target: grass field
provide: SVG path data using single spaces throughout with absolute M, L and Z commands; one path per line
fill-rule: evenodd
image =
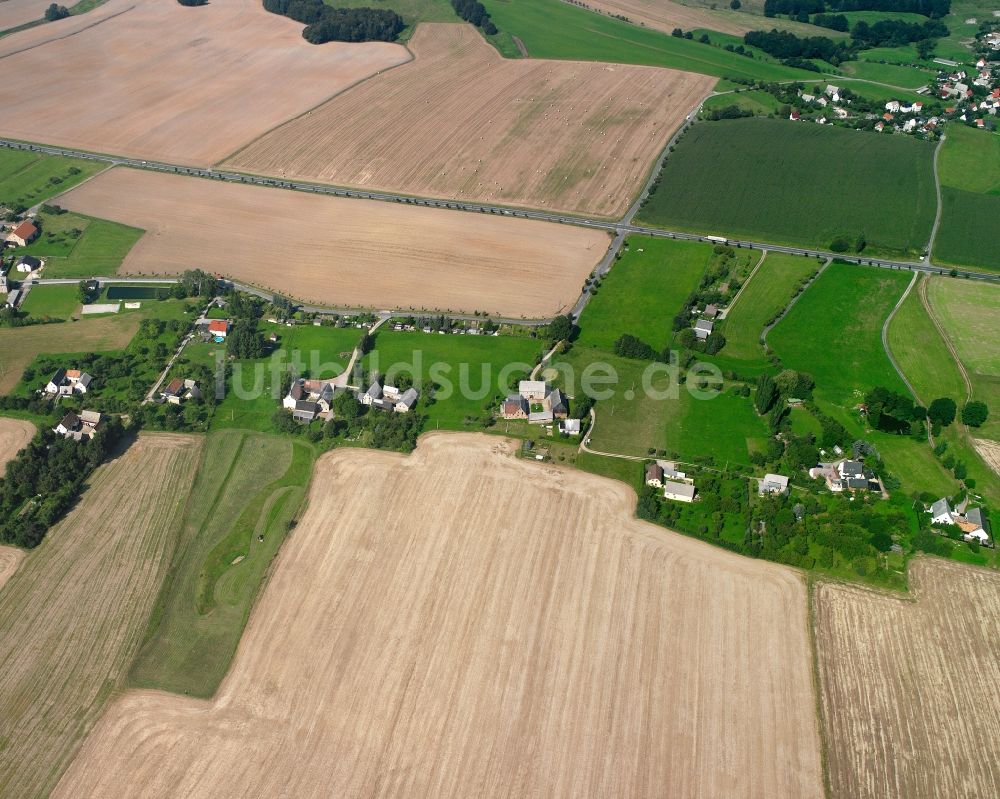
M 32 152 L 0 148 L 0 204 L 12 206 L 20 205 L 28 208 L 72 187 L 105 168 L 104 164 L 96 161 L 45 155 Z
M 968 267 L 979 270 L 1000 270 L 1000 196 L 986 195 L 942 186 L 942 214 L 940 227 L 934 243 L 933 254 L 935 261 L 942 264 Z
M 36 318 L 57 318 L 67 320 L 76 315 L 80 307 L 79 291 L 77 285 L 42 285 L 33 287 L 26 298 L 20 306 L 20 310 Z
M 779 108 L 780 104 L 775 96 L 763 90 L 751 90 L 728 94 L 723 94 L 710 97 L 704 102 L 702 114 L 704 117 L 705 112 L 726 107 L 735 106 L 758 115 L 767 115 L 773 113 Z
M 790 302 L 798 285 L 820 268 L 820 263 L 814 259 L 777 253 L 768 253 L 757 272 L 744 289 L 737 302 L 729 310 L 723 329 L 727 342 L 723 352 L 724 356 L 749 361 L 761 360 L 766 355 L 759 339 L 764 328 Z
M 845 73 L 853 77 L 914 90 L 930 84 L 935 80 L 935 73 L 916 68 L 893 64 L 876 63 L 863 60 L 846 61 L 840 66 Z M 859 89 L 860 93 L 868 95 L 871 90 L 868 86 Z
M 942 219 L 933 252 L 935 259 L 947 264 L 983 269 L 1000 269 L 1000 135 L 970 128 L 956 122 L 949 124 L 939 158 L 939 170 L 942 186 Z
M 22 252 L 45 258 L 47 262 L 44 272 L 44 278 L 87 278 L 97 276 L 114 276 L 130 250 L 142 236 L 144 231 L 140 229 L 105 220 L 68 212 L 58 215 L 41 214 L 43 234 Z
M 974 398 L 986 402 L 990 410 L 990 416 L 985 425 L 974 434 L 978 437 L 1000 441 L 1000 353 L 996 345 L 996 332 L 1000 319 L 1000 286 L 937 277 L 929 284 L 928 297 L 932 308 L 939 319 L 968 373 L 972 385 Z
M 427 378 L 451 387 L 439 391 L 434 403 L 425 408 L 428 419 L 426 429 L 461 430 L 469 428 L 466 419 L 477 420 L 484 415 L 484 405 L 495 411 L 498 399 L 519 379 L 525 379 L 545 347 L 543 342 L 531 338 L 431 334 L 383 330 L 377 333 L 375 349 L 364 359 L 365 368 L 379 370 L 392 384 L 394 372 L 411 375 L 418 386 Z M 506 369 L 507 376 L 505 388 L 499 385 Z
M 228 669 L 253 605 L 265 582 L 268 569 L 304 499 L 314 456 L 308 444 L 236 430 L 209 434 L 180 533 L 180 538 L 144 642 L 130 673 L 130 685 L 207 698 L 213 695 Z
M 555 0 L 483 0 L 498 28 L 521 39 L 533 58 L 569 60 L 591 60 L 665 67 L 723 77 L 729 76 L 770 80 L 812 80 L 816 74 L 775 63 L 751 59 L 716 48 L 647 28 L 643 28 Z
M 783 243 L 829 248 L 836 237 L 846 237 L 851 245 L 863 233 L 870 249 L 913 253 L 924 249 L 932 226 L 936 201 L 932 168 L 933 146 L 909 137 L 879 137 L 873 134 L 779 120 L 757 118 L 700 123 L 691 128 L 665 163 L 658 188 L 638 215 L 644 223 L 672 228 Z
M 712 246 L 707 244 L 641 236 L 631 236 L 622 256 L 603 280 L 601 286 L 588 303 L 579 321 L 581 331 L 578 341 L 579 346 L 596 347 L 611 351 L 616 340 L 624 333 L 635 335 L 658 351 L 667 345 L 672 337 L 672 319 L 687 297 L 698 286 L 712 253 Z
M 1000 195 L 1000 135 L 987 131 L 981 131 L 955 121 L 947 126 L 945 141 L 938 158 L 938 169 L 942 185 L 975 193 Z
M 995 692 L 981 689 L 1000 680 L 1000 660 L 996 656 L 995 625 L 988 623 L 1000 610 L 1000 575 L 928 558 L 912 563 L 910 579 L 916 602 L 844 585 L 821 584 L 814 590 L 815 637 L 830 796 L 875 799 L 886 797 L 994 796 L 1000 786 L 996 763 L 963 743 L 972 740 L 995 740 L 1000 733 L 1000 703 Z
M 18 383 L 25 368 L 36 356 L 43 353 L 76 352 L 86 351 L 93 352 L 117 350 L 124 348 L 137 332 L 142 317 L 139 313 L 117 316 L 105 317 L 60 323 L 13 328 L 0 328 L 0 393 L 9 394 Z
M 64 521 L 53 528 L 39 547 L 28 554 L 0 593 L 0 739 L 0 794 L 9 797 L 47 796 L 84 737 L 122 684 L 138 647 L 176 542 L 176 532 L 194 474 L 201 445 L 197 437 L 143 435 L 124 455 L 95 472 L 90 487 Z
M 386 793 L 411 797 L 536 796 L 686 796 L 694 785 L 705 796 L 765 796 L 819 799 L 824 793 L 805 584 L 799 572 L 725 552 L 634 519 L 635 493 L 620 483 L 513 457 L 513 446 L 494 436 L 430 434 L 411 456 L 343 449 L 318 461 L 307 512 L 283 548 L 218 696 L 209 702 L 157 692 L 129 691 L 104 717 L 54 794 L 57 799 L 177 795 L 197 799 L 260 796 L 373 796 Z
M 794 307 L 768 335 L 768 344 L 781 359 L 784 366 L 811 374 L 817 383 L 815 395 L 849 409 L 857 404 L 865 391 L 879 385 L 903 392 L 905 388 L 888 359 L 881 342 L 881 329 L 884 321 L 900 297 L 911 277 L 909 273 L 833 263 L 801 297 Z

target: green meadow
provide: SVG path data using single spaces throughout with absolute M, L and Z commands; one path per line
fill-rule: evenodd
M 42 234 L 23 251 L 47 260 L 43 276 L 50 279 L 63 278 L 75 278 L 82 279 L 100 276 L 114 276 L 130 250 L 145 232 L 140 229 L 79 214 L 66 212 L 56 215 L 43 213 L 39 215 Z
M 936 201 L 932 165 L 933 145 L 909 137 L 891 136 L 763 118 L 699 122 L 688 131 L 665 162 L 658 187 L 639 214 L 640 222 L 665 228 L 767 241 L 776 243 L 828 248 L 841 237 L 852 249 L 861 235 L 867 243 L 866 251 L 886 251 L 899 254 L 920 252 L 927 243 L 934 217 Z
M 71 188 L 105 168 L 105 164 L 91 160 L 45 155 L 35 152 L 0 148 L 0 204 L 29 208 Z
M 578 345 L 612 350 L 617 339 L 624 333 L 635 335 L 658 351 L 664 348 L 672 338 L 672 319 L 688 295 L 695 290 L 712 254 L 712 246 L 704 243 L 632 235 L 628 240 L 621 257 L 614 265 L 590 300 L 581 317 Z

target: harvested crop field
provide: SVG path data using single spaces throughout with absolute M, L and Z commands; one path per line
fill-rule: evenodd
M 2 477 L 7 463 L 14 458 L 19 450 L 26 446 L 36 433 L 35 427 L 30 421 L 0 417 L 0 477 Z
M 218 695 L 209 702 L 134 690 L 113 703 L 54 792 L 59 797 L 430 796 L 662 796 L 821 797 L 822 782 L 803 580 L 789 569 L 739 557 L 634 520 L 635 494 L 622 484 L 574 471 L 547 468 L 512 457 L 513 445 L 493 437 L 440 433 L 423 437 L 413 456 L 344 449 L 322 457 L 313 477 L 310 507 L 285 545 Z
M 816 633 L 831 796 L 855 799 L 894 797 L 980 797 L 1000 795 L 1000 763 L 992 756 L 993 744 L 1000 736 L 1000 699 L 995 689 L 1000 676 L 1000 652 L 997 647 L 996 619 L 1000 613 L 1000 574 L 934 559 L 916 561 L 911 565 L 910 580 L 916 603 L 854 587 L 822 583 L 815 590 Z
M 0 0 L 0 32 L 29 22 L 42 19 L 50 0 Z
M 227 160 L 225 166 L 248 172 L 451 199 L 489 202 L 607 216 L 621 216 L 639 190 L 657 156 L 685 116 L 711 91 L 715 81 L 707 76 L 655 68 L 597 63 L 502 59 L 470 25 L 421 23 L 410 44 L 416 60 L 353 89 L 261 138 Z
M 1000 477 L 1000 443 L 995 442 L 987 439 L 973 439 L 974 445 L 976 450 L 979 454 L 995 473 Z
M 200 438 L 154 434 L 140 438 L 123 456 L 96 471 L 89 489 L 64 521 L 50 530 L 44 542 L 26 557 L 0 593 L 0 746 L 0 796 L 13 797 L 46 796 L 113 694 L 121 686 L 141 640 L 170 557 L 175 531 L 198 461 Z
M 0 590 L 14 573 L 22 560 L 24 556 L 24 551 L 15 547 L 5 546 L 0 545 Z
M 730 34 L 741 36 L 747 31 L 762 28 L 760 21 L 748 15 L 742 15 L 742 19 L 735 15 L 720 13 L 703 8 L 692 7 L 668 0 L 586 0 L 588 6 L 614 16 L 624 16 L 631 22 L 666 32 L 672 32 L 674 28 L 680 27 L 684 30 L 703 28 Z
M 297 192 L 115 168 L 59 198 L 62 206 L 143 228 L 147 232 L 125 259 L 120 274 L 178 274 L 194 266 L 317 304 L 354 307 L 483 311 L 506 316 L 547 317 L 573 306 L 583 281 L 607 250 L 610 241 L 606 232 L 543 222 L 361 200 L 324 197 Z
M 4 136 L 114 154 L 207 166 L 277 125 L 322 102 L 356 82 L 411 58 L 403 47 L 386 43 L 309 45 L 301 36 L 302 24 L 265 11 L 260 0 L 217 0 L 200 7 L 184 7 L 175 2 L 109 0 L 98 16 L 80 15 L 81 22 L 64 29 L 72 35 L 48 33 L 48 24 L 5 38 L 0 49 L 4 79 L 0 87 L 0 131 Z

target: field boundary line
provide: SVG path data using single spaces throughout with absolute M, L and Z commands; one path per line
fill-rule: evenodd
M 53 42 L 67 39 L 72 37 L 135 9 L 135 4 L 121 11 L 93 22 L 72 32 L 61 36 L 57 36 L 21 49 L 6 53 L 0 56 L 0 60 L 41 47 Z
M 293 122 L 312 113 L 344 93 L 366 82 L 398 68 L 416 62 L 416 55 L 409 47 L 409 40 L 407 43 L 397 44 L 409 53 L 409 58 L 396 64 L 359 79 L 349 84 L 302 112 L 282 121 L 243 144 L 221 159 L 210 164 L 214 168 L 219 167 L 268 135 Z M 268 177 L 263 174 L 257 177 Z
M 759 342 L 768 351 L 766 342 L 767 336 L 772 329 L 786 316 L 797 302 L 805 293 L 819 278 L 831 264 L 833 259 L 828 257 L 812 278 L 802 289 L 797 295 L 793 297 L 775 320 L 764 328 L 760 335 Z
M 768 253 L 768 250 L 764 249 L 758 262 L 722 315 L 722 319 L 727 318 L 729 313 L 733 310 L 747 286 L 763 264 Z
M 881 332 L 881 338 L 884 351 L 893 367 L 908 390 L 916 401 L 920 403 L 920 397 L 899 365 L 892 351 L 888 341 L 888 333 L 891 322 L 900 308 L 908 297 L 917 281 L 919 274 L 915 272 L 909 283 L 897 302 L 884 321 Z
M 818 737 L 820 744 L 820 765 L 824 798 L 829 799 L 832 795 L 828 755 L 829 741 L 826 732 L 826 717 L 823 700 L 823 681 L 820 672 L 818 633 L 818 626 L 816 622 L 816 606 L 814 593 L 819 582 L 811 571 L 803 573 L 806 595 L 807 629 L 810 641 L 811 670 L 815 701 L 815 717 L 818 728 Z
M 932 264 L 932 258 L 933 246 L 937 236 L 942 215 L 942 196 L 941 183 L 939 173 L 939 155 L 945 140 L 946 136 L 942 135 L 937 144 L 932 162 L 932 171 L 935 183 L 936 197 L 936 213 L 934 223 L 932 227 L 927 247 L 927 254 L 926 259 L 928 264 Z
M 922 285 L 919 293 L 925 309 L 930 318 L 953 358 L 962 377 L 965 384 L 967 403 L 972 397 L 972 384 L 967 371 L 952 342 L 938 318 L 929 300 L 927 289 L 929 281 L 925 281 Z

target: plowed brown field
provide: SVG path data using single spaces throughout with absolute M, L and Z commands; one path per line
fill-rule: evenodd
M 203 165 L 211 164 L 257 136 L 365 78 L 411 58 L 403 47 L 386 43 L 310 45 L 301 37 L 302 24 L 265 11 L 260 0 L 215 0 L 201 7 L 185 7 L 172 0 L 110 0 L 92 20 L 86 13 L 70 26 L 52 23 L 4 38 L 0 47 L 0 109 L 0 131 L 5 136 L 133 157 Z
M 7 29 L 42 18 L 51 0 L 0 0 L 0 32 Z
M 0 417 L 0 477 L 2 477 L 7 463 L 14 458 L 18 451 L 24 447 L 34 436 L 36 432 L 35 426 L 29 421 Z
M 286 544 L 217 697 L 208 703 L 155 692 L 130 691 L 109 709 L 58 786 L 57 797 L 376 797 L 579 797 L 584 796 L 821 797 L 822 783 L 803 579 L 788 569 L 739 557 L 634 520 L 635 494 L 622 484 L 577 472 L 547 468 L 512 457 L 513 446 L 494 437 L 450 434 L 425 436 L 413 456 L 344 449 L 321 458 L 313 479 L 309 509 Z
M 416 60 L 360 85 L 256 141 L 226 161 L 226 166 L 249 172 L 452 199 L 480 201 L 617 217 L 624 213 L 672 132 L 714 85 L 715 78 L 671 70 L 600 63 L 502 59 L 472 26 L 461 24 L 420 24 L 410 44 Z
M 1000 476 L 1000 443 L 985 439 L 973 439 L 975 448 L 980 455 L 995 472 Z
M 816 633 L 827 744 L 831 795 L 834 799 L 947 798 L 1000 796 L 1000 762 L 995 755 L 1000 733 L 1000 649 L 997 630 L 1000 617 L 1000 574 L 937 560 L 923 560 L 912 563 L 910 580 L 917 602 L 905 601 L 860 588 L 821 583 L 815 590 Z
M 718 13 L 702 8 L 694 8 L 669 0 L 584 0 L 588 6 L 612 15 L 625 15 L 631 22 L 668 32 L 678 27 L 686 30 L 703 28 L 736 35 L 741 35 L 748 31 L 762 28 L 761 20 L 744 14 L 739 16 L 726 13 Z M 719 3 L 728 9 L 728 3 Z
M 144 228 L 147 232 L 126 258 L 118 274 L 177 274 L 195 266 L 315 303 L 354 307 L 483 311 L 506 316 L 549 317 L 573 305 L 583 280 L 608 249 L 607 233 L 551 223 L 400 205 L 384 202 L 331 198 L 295 192 L 126 169 L 112 169 L 59 198 L 64 207 Z
M 177 523 L 193 479 L 201 444 L 199 438 L 157 435 L 142 438 L 113 463 L 99 468 L 82 500 L 22 563 L 0 594 L 0 797 L 30 797 L 47 795 L 86 734 L 124 678 L 140 642 L 169 560 Z

